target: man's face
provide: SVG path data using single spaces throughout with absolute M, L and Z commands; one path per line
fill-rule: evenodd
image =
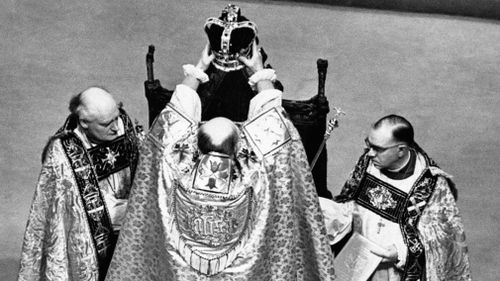
M 97 144 L 104 142 L 111 141 L 118 137 L 119 129 L 119 111 L 116 105 L 107 110 L 99 113 L 96 118 L 91 121 L 81 121 L 85 132 L 89 140 Z
M 368 151 L 368 156 L 372 158 L 372 161 L 375 167 L 379 169 L 394 169 L 399 167 L 396 166 L 401 155 L 400 151 L 400 147 L 401 143 L 395 142 L 392 136 L 392 130 L 390 127 L 382 125 L 382 126 L 376 129 L 372 128 L 368 136 L 365 140 L 365 144 Z

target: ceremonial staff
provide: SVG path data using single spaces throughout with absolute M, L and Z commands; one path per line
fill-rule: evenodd
M 341 109 L 342 108 L 334 107 L 335 113 L 333 118 L 329 120 L 326 131 L 325 132 L 323 140 L 318 149 L 310 165 L 310 170 L 312 171 L 323 149 L 333 130 L 333 129 L 338 127 L 338 119 L 341 115 L 345 115 L 345 111 L 344 113 Z

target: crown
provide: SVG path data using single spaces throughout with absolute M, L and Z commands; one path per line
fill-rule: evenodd
M 226 72 L 240 69 L 245 66 L 237 59 L 238 55 L 247 57 L 251 57 L 252 47 L 252 42 L 257 38 L 257 26 L 252 22 L 241 15 L 240 7 L 230 4 L 223 9 L 220 17 L 216 18 L 212 17 L 207 19 L 205 25 L 205 31 L 210 42 L 211 50 L 215 57 L 213 63 L 215 67 Z

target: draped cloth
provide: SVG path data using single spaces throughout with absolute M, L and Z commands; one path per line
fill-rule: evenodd
M 449 175 L 439 168 L 436 164 L 423 150 L 417 147 L 417 155 L 423 165 L 403 202 L 402 209 L 396 217 L 396 222 L 399 226 L 406 248 L 407 256 L 399 256 L 401 271 L 400 277 L 384 277 L 380 279 L 376 275 L 372 280 L 424 280 L 432 281 L 445 280 L 471 280 L 470 264 L 463 223 L 454 196 L 454 186 Z M 344 223 L 338 223 L 328 232 L 339 233 L 339 229 L 351 229 L 345 226 L 346 218 L 350 214 L 353 231 L 362 232 L 365 223 L 359 216 L 357 209 L 368 204 L 360 201 L 363 188 L 362 184 L 372 166 L 370 159 L 365 153 L 359 160 L 341 192 L 334 200 L 343 204 L 337 207 L 344 216 L 335 221 Z M 394 238 L 386 238 L 390 241 L 394 241 Z
M 114 232 L 110 215 L 110 206 L 106 205 L 102 183 L 109 177 L 116 176 L 120 178 L 122 185 L 117 188 L 115 195 L 119 198 L 126 199 L 131 187 L 131 179 L 137 159 L 137 140 L 132 123 L 124 111 L 120 110 L 121 125 L 123 123 L 123 134 L 114 141 L 88 149 L 84 146 L 83 141 L 76 132 L 74 119 L 71 115 L 65 124 L 50 140 L 44 153 L 42 167 L 36 188 L 27 224 L 22 248 L 19 280 L 86 280 L 91 281 L 104 280 L 105 273 L 111 259 L 117 236 Z M 117 156 L 110 159 L 101 154 L 100 150 L 107 151 L 108 156 Z
M 199 155 L 197 147 L 197 133 L 201 114 L 197 108 L 196 94 L 182 93 L 181 98 L 195 98 L 191 102 L 195 104 L 190 114 L 177 99 L 176 94 L 154 123 L 141 147 L 138 167 L 125 220 L 106 280 L 160 280 L 164 281 L 185 280 L 333 280 L 333 257 L 327 241 L 324 222 L 307 159 L 297 131 L 286 117 L 281 106 L 274 106 L 251 116 L 249 120 L 238 125 L 240 129 L 239 149 L 231 165 L 210 155 Z M 199 171 L 204 164 L 208 164 L 208 181 L 202 182 L 207 172 Z

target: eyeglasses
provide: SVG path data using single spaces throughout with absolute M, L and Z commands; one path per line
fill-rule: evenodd
M 389 149 L 397 147 L 401 145 L 405 145 L 406 144 L 400 143 L 385 147 L 374 145 L 367 139 L 369 138 L 365 138 L 364 143 L 365 141 L 365 146 L 367 150 L 372 150 L 376 153 L 382 153 Z

